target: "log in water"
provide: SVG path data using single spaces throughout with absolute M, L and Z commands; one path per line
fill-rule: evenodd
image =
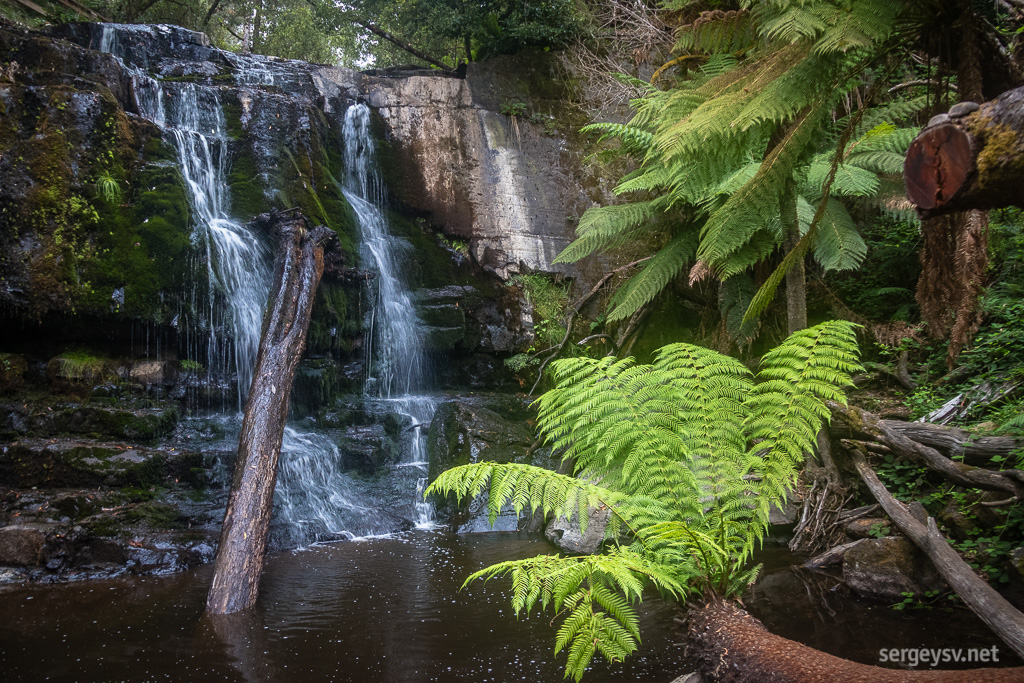
M 278 213 L 257 219 L 271 223 L 278 237 L 278 248 L 275 271 L 259 349 L 240 434 L 238 456 L 216 559 L 213 579 L 207 600 L 207 611 L 213 614 L 228 614 L 247 609 L 255 602 L 262 573 L 277 473 L 277 467 L 288 410 L 293 379 L 303 350 L 315 295 L 324 267 L 324 243 L 334 234 L 324 226 L 311 229 L 302 215 Z

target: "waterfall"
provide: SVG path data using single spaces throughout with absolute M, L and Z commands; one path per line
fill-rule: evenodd
M 434 398 L 417 394 L 423 390 L 425 365 L 423 343 L 423 326 L 416 314 L 409 288 L 401 276 L 403 243 L 390 234 L 384 207 L 384 189 L 377 172 L 374 143 L 370 129 L 370 109 L 364 104 L 354 104 L 346 110 L 343 128 L 346 167 L 342 191 L 354 210 L 361 233 L 361 254 L 365 263 L 374 269 L 375 276 L 369 283 L 372 290 L 370 311 L 367 329 L 365 395 L 380 397 L 392 405 L 395 412 L 408 416 L 413 422 L 415 434 L 406 465 L 426 471 L 426 429 L 437 406 Z M 422 501 L 422 491 L 426 484 L 426 476 L 418 477 L 416 499 L 417 527 L 432 526 L 433 514 L 431 507 Z
M 341 470 L 339 449 L 329 438 L 321 434 L 303 433 L 289 427 L 285 429 L 278 469 L 278 480 L 275 492 L 275 534 L 277 542 L 287 547 L 300 547 L 316 541 L 344 538 L 349 539 L 387 533 L 394 527 L 394 518 L 373 507 L 354 489 L 351 481 Z
M 116 26 L 104 25 L 98 48 L 119 58 L 132 77 L 133 89 L 140 114 L 154 123 L 173 139 L 178 157 L 178 164 L 188 192 L 194 226 L 191 240 L 201 249 L 207 277 L 208 293 L 206 302 L 196 302 L 193 320 L 186 322 L 196 336 L 205 336 L 208 374 L 224 373 L 233 367 L 237 380 L 238 404 L 241 408 L 251 383 L 253 366 L 259 345 L 263 314 L 269 287 L 269 254 L 260 237 L 230 217 L 225 167 L 228 139 L 222 106 L 215 88 L 184 82 L 160 82 L 136 66 L 127 64 L 120 50 Z
M 117 57 L 131 75 L 138 112 L 158 126 L 176 146 L 178 165 L 188 191 L 194 226 L 193 242 L 201 250 L 208 294 L 205 302 L 193 296 L 191 311 L 179 316 L 179 328 L 205 340 L 209 373 L 224 372 L 232 365 L 237 378 L 239 407 L 245 402 L 260 341 L 263 312 L 269 290 L 269 254 L 260 237 L 230 217 L 226 178 L 229 139 L 217 88 L 193 83 L 159 81 L 126 59 L 127 51 L 119 48 L 118 31 L 146 31 L 150 28 L 104 25 L 98 48 Z M 391 477 L 406 506 L 413 487 L 417 489 L 412 505 L 417 527 L 432 527 L 433 511 L 421 498 L 426 482 L 426 429 L 437 405 L 432 398 L 415 394 L 423 385 L 422 333 L 407 285 L 402 281 L 399 242 L 389 234 L 383 206 L 383 188 L 377 175 L 367 107 L 358 104 L 347 110 L 344 128 L 346 172 L 342 190 L 356 213 L 363 238 L 363 259 L 375 269 L 374 294 L 368 326 L 366 398 L 380 409 L 406 416 L 413 426 L 407 458 L 396 467 Z M 397 517 L 372 506 L 354 487 L 351 479 L 343 472 L 339 448 L 327 436 L 285 428 L 279 464 L 272 532 L 277 546 L 298 547 L 319 541 L 387 533 L 401 525 Z M 239 66 L 239 81 L 247 83 L 273 82 L 273 74 L 253 56 Z M 416 474 L 415 487 L 407 477 Z

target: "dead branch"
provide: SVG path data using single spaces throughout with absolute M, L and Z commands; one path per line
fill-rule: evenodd
M 935 449 L 920 443 L 889 427 L 874 414 L 855 407 L 829 402 L 833 417 L 842 423 L 856 435 L 876 441 L 890 448 L 894 453 L 924 465 L 953 483 L 963 486 L 1005 492 L 1015 496 L 1024 495 L 1024 472 L 1017 470 L 994 471 L 954 462 Z
M 850 455 L 859 475 L 873 495 L 896 525 L 909 539 L 925 553 L 945 580 L 970 609 L 990 627 L 1019 656 L 1024 656 L 1024 615 L 990 586 L 977 576 L 938 530 L 934 518 L 928 517 L 924 524 L 918 521 L 904 505 L 891 495 L 868 464 L 862 451 L 850 448 Z

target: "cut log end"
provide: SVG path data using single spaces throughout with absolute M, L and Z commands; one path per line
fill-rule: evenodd
M 904 174 L 908 198 L 923 211 L 935 210 L 949 202 L 966 184 L 973 169 L 973 156 L 969 135 L 960 126 L 952 124 L 942 124 L 924 130 L 912 143 L 908 150 L 904 166 Z

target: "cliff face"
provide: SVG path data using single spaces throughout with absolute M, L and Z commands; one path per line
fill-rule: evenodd
M 566 79 L 544 54 L 524 54 L 470 65 L 465 79 L 415 75 L 396 78 L 367 77 L 361 85 L 367 100 L 379 113 L 395 152 L 390 167 L 393 191 L 412 207 L 429 213 L 448 235 L 467 241 L 476 262 L 503 278 L 522 271 L 558 272 L 578 277 L 576 266 L 554 263 L 555 256 L 573 239 L 573 219 L 601 197 L 599 180 L 584 168 L 581 142 L 573 133 L 583 122 L 575 119 L 565 108 L 570 95 Z
M 336 180 L 342 172 L 340 129 L 343 112 L 356 100 L 374 107 L 382 170 L 396 213 L 426 270 L 451 274 L 422 276 L 420 287 L 473 286 L 487 311 L 464 314 L 478 329 L 434 335 L 442 348 L 510 352 L 530 336 L 528 323 L 498 281 L 520 271 L 582 275 L 552 259 L 572 238 L 575 217 L 601 196 L 599 181 L 584 173 L 580 141 L 566 132 L 580 125 L 562 110 L 567 85 L 544 55 L 527 55 L 471 66 L 465 79 L 409 69 L 367 73 L 218 50 L 201 34 L 175 27 L 66 24 L 40 32 L 0 29 L 0 317 L 67 330 L 67 321 L 101 320 L 124 329 L 141 322 L 163 328 L 168 334 L 208 296 L 198 272 L 206 267 L 196 245 L 186 183 L 171 136 L 143 114 L 155 87 L 167 107 L 192 89 L 222 108 L 225 127 L 221 162 L 231 217 L 243 222 L 266 210 L 299 206 L 312 221 L 325 223 L 339 234 L 350 273 L 358 273 L 358 231 Z M 312 353 L 351 352 L 359 345 L 358 276 L 345 283 L 325 281 L 309 340 Z M 493 330 L 502 324 L 514 331 L 495 347 Z M 438 307 L 427 291 L 424 305 Z M 86 333 L 81 325 L 68 338 Z
M 382 183 L 366 195 L 388 226 L 388 249 L 393 251 L 422 339 L 428 389 L 488 391 L 520 388 L 504 361 L 534 341 L 533 314 L 521 288 L 504 281 L 517 272 L 565 274 L 585 282 L 585 275 L 552 262 L 572 237 L 575 217 L 600 196 L 600 182 L 584 174 L 580 141 L 566 132 L 582 124 L 562 109 L 567 87 L 543 56 L 527 56 L 472 66 L 464 79 L 407 69 L 368 73 L 218 50 L 201 34 L 174 27 L 67 24 L 36 32 L 0 28 L 0 583 L 4 565 L 19 567 L 18 576 L 49 580 L 58 575 L 172 571 L 209 560 L 223 503 L 218 463 L 231 465 L 237 442 L 229 425 L 248 377 L 239 330 L 257 331 L 266 293 L 236 284 L 267 260 L 273 242 L 254 217 L 274 209 L 300 208 L 309 221 L 329 226 L 337 235 L 341 252 L 319 289 L 291 400 L 294 424 L 321 431 L 334 446 L 330 467 L 378 478 L 418 437 L 417 422 L 363 394 L 368 352 L 382 269 L 373 270 L 356 215 L 347 198 L 346 153 L 374 146 Z M 390 530 L 404 527 L 413 517 L 413 496 L 395 493 L 418 483 L 411 468 L 399 469 L 412 480 L 370 486 Z M 358 101 L 370 105 L 373 146 L 346 127 L 346 112 Z M 246 297 L 247 320 L 230 303 Z M 520 442 L 519 432 L 496 435 Z

